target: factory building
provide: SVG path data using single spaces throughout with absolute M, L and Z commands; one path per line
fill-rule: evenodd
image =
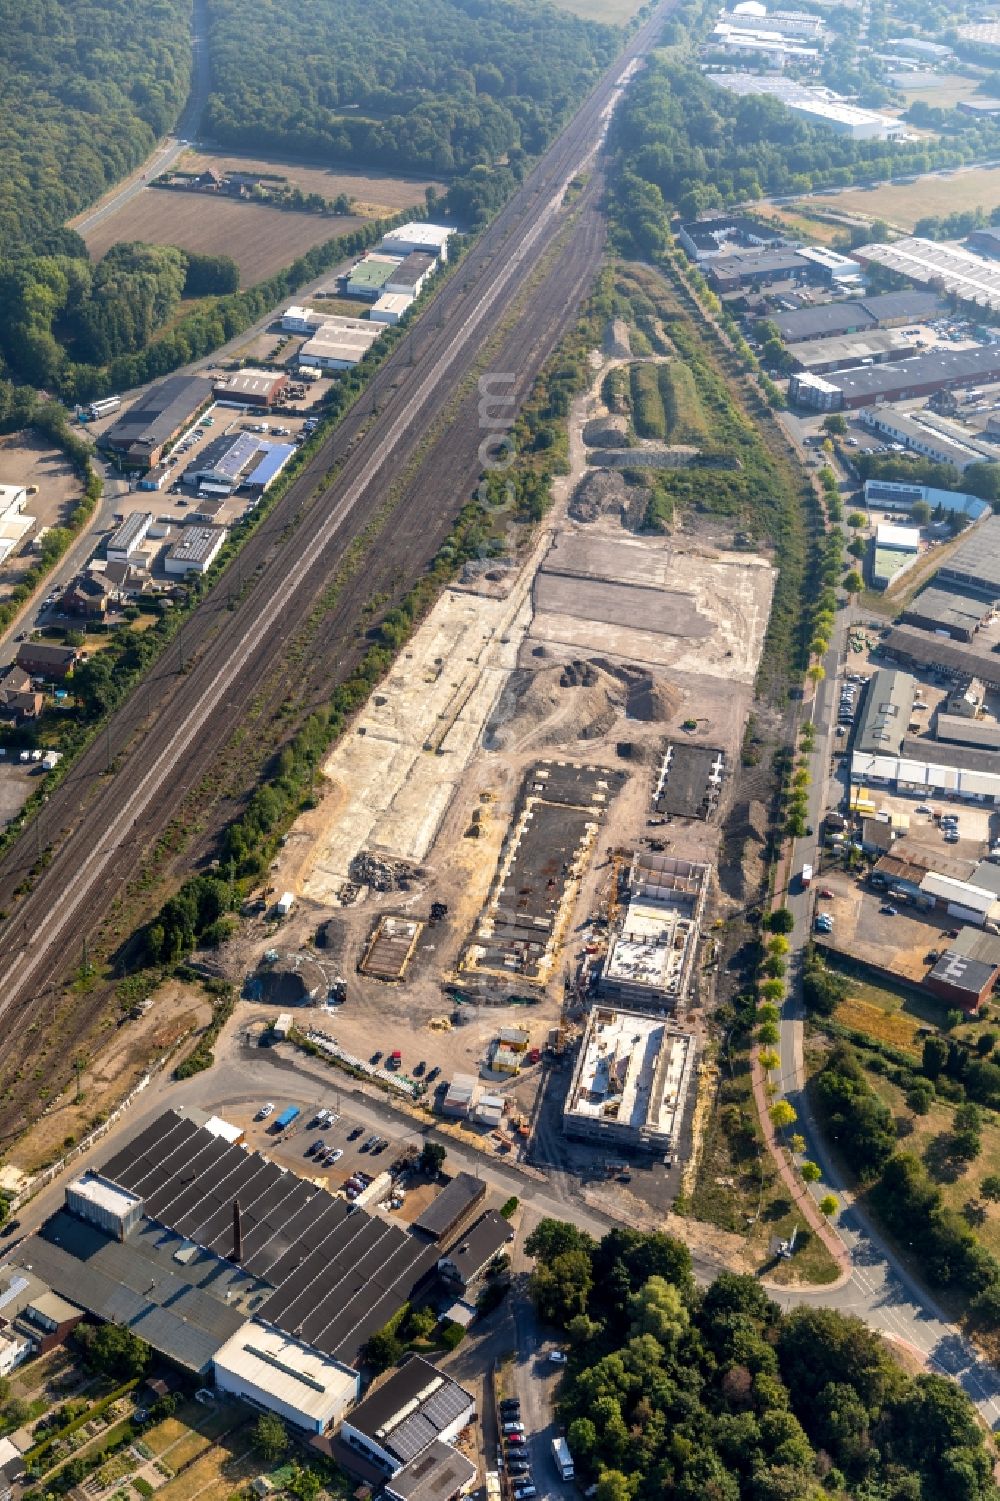
M 960 492 L 946 491 L 935 487 L 896 481 L 870 479 L 865 481 L 864 496 L 866 506 L 877 506 L 889 510 L 897 509 L 909 511 L 915 502 L 924 501 L 930 505 L 932 510 L 965 515 L 971 520 L 977 520 L 991 510 L 989 503 L 977 497 Z
M 482 1180 L 467 1172 L 458 1172 L 415 1221 L 413 1228 L 434 1241 L 445 1243 L 459 1233 L 462 1227 L 469 1222 L 474 1211 L 482 1205 L 486 1196 L 486 1185 Z
M 470 1393 L 419 1355 L 411 1355 L 402 1365 L 391 1372 L 381 1384 L 371 1389 L 340 1428 L 341 1442 L 391 1480 L 435 1443 L 450 1445 L 475 1417 L 475 1400 Z
M 375 300 L 380 296 L 393 272 L 400 265 L 400 256 L 369 254 L 356 264 L 346 279 L 345 290 L 347 296 L 360 299 Z M 309 331 L 315 333 L 315 327 Z
M 240 1398 L 261 1409 L 272 1411 L 297 1427 L 319 1435 L 341 1420 L 360 1395 L 360 1375 L 282 1330 L 252 1320 L 239 1328 L 212 1358 L 216 1388 Z
M 24 508 L 27 502 L 27 489 L 20 485 L 0 485 L 0 563 L 10 556 L 35 524 L 35 517 L 25 513 Z
M 706 275 L 712 287 L 720 294 L 742 287 L 779 281 L 806 281 L 812 278 L 813 266 L 795 248 L 780 248 L 743 251 L 729 254 L 712 261 L 706 269 Z
M 904 134 L 906 127 L 904 121 L 867 109 L 859 108 L 827 89 L 810 86 L 774 73 L 760 74 L 738 72 L 708 75 L 714 84 L 742 97 L 749 95 L 764 95 L 776 98 L 790 113 L 812 125 L 827 129 L 834 133 L 855 140 L 892 140 Z
M 98 1319 L 126 1324 L 165 1358 L 202 1379 L 214 1375 L 219 1387 L 278 1414 L 308 1433 L 319 1434 L 341 1418 L 359 1392 L 357 1369 L 367 1339 L 399 1312 L 433 1274 L 442 1251 L 384 1217 L 350 1205 L 232 1140 L 223 1123 L 198 1124 L 191 1114 L 168 1110 L 139 1132 L 98 1171 L 87 1172 L 67 1188 L 65 1204 L 17 1253 L 49 1288 Z
M 695 1058 L 691 1038 L 666 1021 L 642 1013 L 613 1009 L 599 1002 L 590 1013 L 563 1111 L 563 1130 L 572 1138 L 605 1143 L 614 1147 L 662 1151 L 676 1144 Z
M 877 526 L 872 546 L 872 584 L 877 589 L 885 589 L 918 560 L 919 554 L 920 533 L 918 528 L 882 523 Z
M 1000 269 L 993 260 L 985 258 L 962 246 L 912 237 L 888 244 L 870 243 L 854 252 L 862 262 L 883 267 L 916 283 L 953 295 L 963 301 L 995 311 L 1000 310 Z
M 898 327 L 927 321 L 940 316 L 944 306 L 936 294 L 918 290 L 886 293 L 852 301 L 837 301 L 777 314 L 773 318 L 783 341 L 788 344 L 809 340 L 848 335 L 875 329 Z
M 105 551 L 108 562 L 130 563 L 140 553 L 154 520 L 153 513 L 137 511 L 127 515 L 107 540 Z
M 990 516 L 968 533 L 958 548 L 939 569 L 936 578 L 937 583 L 953 585 L 1000 604 L 1000 517 Z
M 939 711 L 936 717 L 934 731 L 937 740 L 995 752 L 1000 751 L 1000 725 L 994 720 L 982 720 Z
M 414 301 L 414 295 L 407 293 L 392 293 L 384 292 L 374 303 L 369 316 L 373 322 L 379 322 L 391 325 L 399 323 Z
M 636 853 L 625 881 L 626 897 L 622 915 L 614 929 L 600 982 L 601 994 L 634 1006 L 648 1007 L 661 1011 L 681 1005 L 689 990 L 708 884 L 709 867 L 667 854 Z
M 788 353 L 797 370 L 820 374 L 856 366 L 866 361 L 881 363 L 914 352 L 909 340 L 894 330 L 872 330 L 866 332 L 804 341 L 794 344 Z
M 269 442 L 248 431 L 219 436 L 208 444 L 185 472 L 184 477 L 189 484 L 230 492 L 245 487 L 260 495 L 295 454 L 295 445 Z
M 855 757 L 882 754 L 896 755 L 900 753 L 912 713 L 916 690 L 916 680 L 907 673 L 892 669 L 879 669 L 871 678 L 865 690 L 863 711 L 856 732 L 854 746 Z
M 312 334 L 325 320 L 325 315 L 315 311 L 311 308 L 298 305 L 289 306 L 282 316 L 281 325 L 283 331 L 298 334 Z
M 192 524 L 183 526 L 179 539 L 169 548 L 164 561 L 164 567 L 167 574 L 182 577 L 192 573 L 203 574 L 207 572 L 223 547 L 227 536 L 227 529 L 221 526 Z
M 455 233 L 453 229 L 444 226 L 420 222 L 410 222 L 387 232 L 379 246 L 379 250 L 394 256 L 403 257 L 415 252 L 429 255 L 444 263 L 448 258 L 448 243 Z
M 438 1262 L 438 1271 L 448 1281 L 465 1293 L 483 1279 L 491 1265 L 505 1252 L 515 1237 L 509 1223 L 497 1212 L 491 1209 L 466 1232 Z
M 787 244 L 786 238 L 772 227 L 742 215 L 734 215 L 691 221 L 680 225 L 677 236 L 678 242 L 692 260 L 699 262 L 730 254 L 739 249 L 777 248 Z
M 936 963 L 925 983 L 927 988 L 950 1008 L 957 1007 L 969 1014 L 975 1014 L 981 1004 L 988 1000 L 995 986 L 1000 967 L 963 956 L 949 947 Z
M 940 463 L 954 465 L 960 472 L 974 464 L 996 461 L 996 451 L 968 435 L 960 428 L 933 414 L 896 413 L 883 407 L 862 409 L 859 416 L 866 427 L 891 441 L 903 444 L 908 450 Z
M 172 376 L 152 386 L 97 439 L 98 447 L 116 458 L 124 468 L 147 470 L 157 466 L 168 444 L 172 443 L 211 399 L 211 389 L 206 379 L 199 376 Z
M 348 369 L 359 363 L 383 331 L 383 324 L 343 316 L 326 319 L 323 324 L 302 347 L 298 356 L 298 364 L 317 368 L 337 370 Z
M 819 376 L 806 373 L 792 375 L 788 392 L 791 400 L 821 410 L 857 409 L 874 406 L 878 402 L 888 402 L 926 397 L 943 390 L 1000 380 L 1000 343 L 966 350 L 935 349 L 906 360 L 871 367 L 867 366 Z
M 817 97 L 809 101 L 797 100 L 786 105 L 792 114 L 809 124 L 828 129 L 835 134 L 856 141 L 870 140 L 889 141 L 903 137 L 907 128 L 905 122 L 897 118 L 849 104 L 840 100 L 829 100 Z
M 932 670 L 953 678 L 967 680 L 971 677 L 978 677 L 991 689 L 1000 689 L 1000 654 L 982 649 L 975 642 L 971 645 L 920 629 L 910 624 L 900 624 L 892 628 L 883 645 L 886 654 L 895 660 L 922 670 Z
M 977 632 L 987 621 L 991 613 L 986 603 L 960 591 L 932 586 L 923 590 L 904 611 L 901 617 L 901 622 L 966 643 L 971 642 Z
M 397 263 L 383 286 L 383 292 L 394 295 L 417 297 L 436 268 L 437 262 L 435 256 L 416 251 L 410 253 L 401 261 Z
M 213 394 L 218 401 L 250 408 L 266 410 L 280 403 L 288 383 L 287 373 L 247 369 L 227 376 L 215 384 Z

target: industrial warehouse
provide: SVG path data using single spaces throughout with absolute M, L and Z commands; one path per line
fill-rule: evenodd
M 241 1145 L 242 1133 L 217 1117 L 166 1111 L 112 1157 L 100 1171 L 89 1171 L 67 1186 L 64 1207 L 18 1249 L 18 1260 L 32 1267 L 33 1288 L 54 1291 L 75 1320 L 82 1310 L 99 1319 L 125 1323 L 167 1360 L 254 1405 L 274 1411 L 303 1431 L 321 1436 L 340 1421 L 361 1395 L 358 1369 L 366 1341 L 434 1282 L 441 1260 L 453 1253 L 465 1264 L 460 1235 L 499 1247 L 493 1215 L 480 1228 L 470 1221 L 484 1199 L 484 1185 L 462 1174 L 432 1202 L 412 1230 L 337 1196 Z M 411 1382 L 419 1369 L 419 1390 L 427 1394 L 456 1388 L 430 1364 L 416 1356 L 355 1410 L 345 1440 L 391 1474 L 417 1457 L 432 1440 L 447 1444 L 473 1414 L 468 1394 L 443 1423 L 410 1425 L 412 1453 L 384 1443 L 367 1420 L 396 1381 Z
M 158 464 L 165 450 L 212 398 L 212 389 L 207 380 L 199 376 L 172 376 L 151 387 L 99 437 L 98 445 L 129 468 L 149 469 Z

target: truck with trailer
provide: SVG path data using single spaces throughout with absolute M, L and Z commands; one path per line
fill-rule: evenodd
M 122 404 L 121 397 L 116 395 L 93 401 L 87 409 L 88 420 L 98 420 L 119 410 Z
M 552 1439 L 552 1453 L 557 1470 L 563 1480 L 570 1480 L 574 1478 L 575 1472 L 574 1462 L 565 1439 L 560 1436 Z
M 286 1129 L 293 1123 L 300 1113 L 299 1107 L 289 1106 L 284 1109 L 276 1118 L 273 1123 L 271 1128 L 274 1133 L 278 1133 Z

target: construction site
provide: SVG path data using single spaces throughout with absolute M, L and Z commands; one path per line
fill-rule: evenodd
M 322 768 L 315 805 L 298 819 L 268 877 L 270 891 L 294 894 L 294 908 L 281 924 L 282 950 L 321 945 L 325 970 L 344 976 L 343 999 L 306 1002 L 297 1025 L 323 1035 L 322 1050 L 374 1075 L 406 1105 L 438 1113 L 452 1131 L 478 1138 L 484 1149 L 528 1155 L 552 1064 L 572 1058 L 596 1005 L 625 1007 L 648 1027 L 687 1038 L 666 1048 L 677 1113 L 697 1058 L 706 928 L 727 907 L 714 876 L 731 767 L 736 766 L 770 607 L 774 573 L 767 557 L 749 551 L 722 523 L 691 516 L 665 535 L 644 532 L 621 497 L 622 476 L 593 467 L 598 451 L 584 442 L 611 419 L 600 393 L 603 377 L 624 355 L 593 355 L 592 389 L 572 403 L 569 474 L 554 481 L 554 505 L 517 557 L 471 563 L 443 594 Z M 275 940 L 271 918 L 263 913 L 234 940 L 245 972 Z M 644 1141 L 663 1145 L 677 1123 L 645 1130 Z

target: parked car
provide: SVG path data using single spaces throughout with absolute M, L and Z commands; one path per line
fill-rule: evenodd
M 512 1420 L 503 1424 L 503 1432 L 506 1437 L 515 1434 L 523 1434 L 525 1431 L 524 1424 L 519 1420 Z
M 255 1117 L 258 1121 L 266 1119 L 272 1114 L 275 1108 L 273 1102 L 267 1102 L 259 1109 Z
M 885 915 L 892 916 L 898 915 L 898 909 L 888 903 L 883 903 L 880 908 L 880 912 Z
M 343 1155 L 343 1149 L 338 1148 L 329 1154 L 327 1159 L 328 1165 L 333 1165 L 341 1159 Z
M 828 888 L 819 888 L 817 893 L 820 898 L 827 899 L 834 899 L 834 893 L 832 889 Z
M 430 1083 L 437 1079 L 441 1071 L 439 1066 L 433 1066 L 428 1072 L 426 1076 L 426 1082 Z
M 537 1495 L 537 1490 L 533 1483 L 521 1486 L 514 1486 L 514 1493 L 515 1501 L 529 1501 Z
M 549 1362 L 556 1364 L 565 1364 L 567 1360 L 565 1353 L 559 1350 L 551 1350 L 548 1355 Z
M 363 1126 L 356 1126 L 348 1135 L 348 1141 L 356 1141 L 363 1133 Z
M 517 1447 L 526 1445 L 526 1436 L 522 1433 L 512 1433 L 506 1436 L 506 1442 L 509 1447 Z

